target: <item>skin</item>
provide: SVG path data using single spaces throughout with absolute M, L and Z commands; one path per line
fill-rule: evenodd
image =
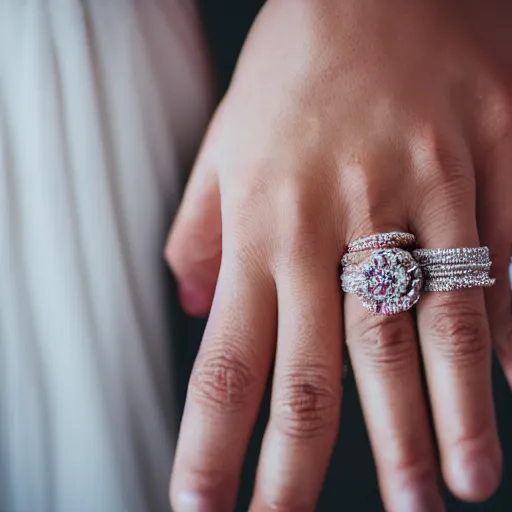
M 175 511 L 230 511 L 234 505 L 243 459 L 269 374 L 273 370 L 271 416 L 263 443 L 251 511 L 314 511 L 337 432 L 341 400 L 342 339 L 347 343 L 367 423 L 386 509 L 392 511 L 442 511 L 437 470 L 453 493 L 463 500 L 476 501 L 490 497 L 499 483 L 502 465 L 491 390 L 491 337 L 508 380 L 512 384 L 512 312 L 508 268 L 512 245 L 512 44 L 509 39 L 512 14 L 505 3 L 380 0 L 271 0 L 265 5 L 248 38 L 230 89 L 212 121 L 169 239 L 166 256 L 178 279 L 183 307 L 191 314 L 211 313 L 192 376 L 171 481 L 171 501 Z M 410 312 L 387 318 L 368 314 L 353 295 L 342 296 L 337 275 L 339 259 L 349 241 L 367 234 L 398 230 L 416 233 L 420 246 L 430 248 L 490 246 L 496 287 L 423 295 L 415 316 Z M 427 401 L 431 403 L 435 440 L 428 425 Z M 426 372 L 428 398 L 421 389 L 421 364 Z

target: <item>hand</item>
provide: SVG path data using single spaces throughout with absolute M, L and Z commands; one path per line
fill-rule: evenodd
M 338 428 L 341 396 L 342 303 L 337 272 L 339 260 L 348 242 L 363 235 L 394 230 L 415 232 L 422 248 L 490 246 L 498 284 L 485 295 L 481 289 L 423 295 L 417 307 L 417 337 L 412 313 L 386 317 L 369 315 L 353 295 L 344 297 L 345 333 L 375 457 L 383 499 L 388 510 L 443 510 L 436 477 L 437 464 L 420 377 L 420 352 L 423 357 L 443 476 L 450 489 L 464 501 L 489 498 L 499 483 L 502 462 L 492 402 L 490 324 L 497 353 L 512 384 L 512 312 L 508 268 L 512 244 L 512 93 L 511 52 L 501 52 L 512 14 L 480 2 L 453 3 L 419 0 L 382 2 L 375 0 L 272 0 L 267 3 L 249 36 L 229 91 L 211 124 L 168 244 L 167 257 L 176 274 L 184 307 L 193 314 L 207 313 L 215 291 L 208 324 L 192 376 L 173 472 L 171 497 L 175 510 L 232 510 L 245 451 L 273 362 L 272 414 L 264 438 L 251 510 L 314 511 Z

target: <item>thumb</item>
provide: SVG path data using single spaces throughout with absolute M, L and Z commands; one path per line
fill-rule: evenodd
M 184 310 L 191 316 L 203 316 L 208 313 L 212 302 L 221 260 L 222 248 L 222 237 L 219 187 L 216 169 L 212 164 L 205 151 L 201 151 L 186 188 L 184 196 L 173 225 L 165 248 L 165 257 L 177 279 L 180 302 Z

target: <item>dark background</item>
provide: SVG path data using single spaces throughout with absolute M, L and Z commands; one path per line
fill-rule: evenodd
M 350 511 L 379 512 L 383 510 L 379 495 L 371 453 L 353 378 L 349 375 L 344 387 L 341 429 L 318 508 L 318 512 Z M 232 70 L 246 34 L 263 1 L 257 0 L 201 0 L 201 5 L 205 28 L 214 60 L 217 64 L 219 89 L 221 93 L 226 90 Z M 499 427 L 504 449 L 505 469 L 501 487 L 492 500 L 484 504 L 473 505 L 463 504 L 446 493 L 449 512 L 512 512 L 512 396 L 499 369 L 495 363 L 494 384 Z M 176 348 L 175 360 L 179 362 L 177 369 L 180 408 L 183 408 L 187 384 L 193 362 L 199 346 L 205 322 L 188 318 L 180 311 L 176 326 L 176 338 L 181 341 Z M 260 443 L 268 413 L 268 397 L 255 430 L 255 434 L 248 452 L 237 511 L 246 512 L 250 499 Z M 179 306 L 175 300 L 174 307 L 179 311 Z

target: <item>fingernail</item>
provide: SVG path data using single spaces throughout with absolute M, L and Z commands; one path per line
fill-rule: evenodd
M 392 509 L 398 512 L 441 512 L 445 509 L 443 500 L 436 486 L 424 486 L 405 490 L 400 493 L 397 498 Z
M 493 492 L 497 485 L 499 476 L 497 467 L 493 460 L 490 457 L 486 456 L 478 460 L 475 460 L 471 462 L 467 470 L 467 485 L 470 490 L 479 489 L 483 492 Z
M 500 470 L 495 460 L 486 454 L 485 456 L 468 458 L 462 456 L 455 464 L 454 471 L 457 482 L 458 490 L 461 494 L 471 499 L 483 499 L 491 495 L 495 490 L 499 482 L 500 476 Z
M 174 508 L 175 512 L 213 512 L 214 509 L 210 502 L 204 495 L 192 492 L 184 491 L 179 493 L 173 503 Z

